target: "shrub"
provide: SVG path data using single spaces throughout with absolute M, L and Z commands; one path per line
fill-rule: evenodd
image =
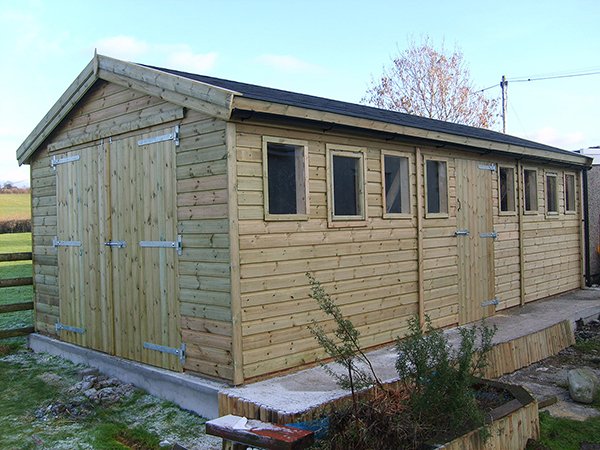
M 442 331 L 432 327 L 430 318 L 426 317 L 424 329 L 416 316 L 409 320 L 409 335 L 403 339 L 398 339 L 396 346 L 398 354 L 396 365 L 397 372 L 408 388 L 410 395 L 408 400 L 411 411 L 439 436 L 449 436 L 456 430 L 467 430 L 485 425 L 485 418 L 476 401 L 472 387 L 477 377 L 481 376 L 488 363 L 487 357 L 492 345 L 492 339 L 496 331 L 496 327 L 490 328 L 483 323 L 459 329 L 461 340 L 458 350 L 453 351 Z

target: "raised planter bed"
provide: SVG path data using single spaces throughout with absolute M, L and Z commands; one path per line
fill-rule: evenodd
M 431 444 L 430 449 L 465 450 L 475 450 L 484 449 L 489 450 L 524 449 L 529 439 L 537 439 L 539 435 L 539 425 L 538 406 L 536 401 L 527 390 L 519 386 L 488 380 L 482 380 L 482 385 L 507 394 L 508 398 L 506 402 L 493 409 L 489 413 L 489 432 L 487 441 L 484 441 L 481 429 L 474 430 L 443 444 Z

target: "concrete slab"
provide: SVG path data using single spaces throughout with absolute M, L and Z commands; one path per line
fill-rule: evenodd
M 43 352 L 62 357 L 77 364 L 85 364 L 96 368 L 104 374 L 134 385 L 160 398 L 171 401 L 184 409 L 192 411 L 206 418 L 211 419 L 219 417 L 217 392 L 228 385 L 203 378 L 166 370 L 119 358 L 64 342 L 38 334 L 31 334 L 29 338 L 29 347 L 36 352 Z
M 348 391 L 341 390 L 330 376 L 320 366 L 236 388 L 223 389 L 223 393 L 263 406 L 271 410 L 280 411 L 290 414 L 298 414 L 347 395 Z M 495 324 L 498 329 L 494 339 L 494 343 L 502 343 L 543 330 L 567 319 L 573 323 L 580 318 L 588 319 L 597 317 L 600 313 L 600 289 L 585 289 L 571 292 L 500 312 L 486 321 L 490 325 Z M 367 353 L 381 381 L 390 382 L 398 379 L 395 369 L 396 354 L 393 345 Z M 450 343 L 455 347 L 459 341 L 458 327 L 445 331 Z

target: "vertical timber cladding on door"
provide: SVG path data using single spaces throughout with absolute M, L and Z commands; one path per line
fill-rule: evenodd
M 456 158 L 455 162 L 456 172 L 456 224 L 458 230 L 468 230 L 469 234 L 465 236 L 457 235 L 458 269 L 459 324 L 469 323 L 491 315 L 494 311 L 494 305 L 483 305 L 493 299 L 495 292 L 493 239 L 485 236 L 493 231 L 493 204 L 492 200 L 493 188 L 493 166 L 488 162 Z
M 106 282 L 108 276 L 109 258 L 102 244 L 107 235 L 106 225 L 107 221 L 105 179 L 105 153 L 102 145 L 92 145 L 88 147 L 61 154 L 55 166 L 56 176 L 57 231 L 58 279 L 60 299 L 60 323 L 67 327 L 60 330 L 61 338 L 69 342 L 108 353 L 113 352 L 113 322 L 111 301 Z
M 184 370 L 230 381 L 234 380 L 232 353 L 231 272 L 230 267 L 230 229 L 227 161 L 226 123 L 189 110 L 180 129 L 180 144 L 177 148 L 177 211 L 179 232 L 183 239 L 183 254 L 179 259 L 179 292 L 182 336 L 187 348 Z
M 55 324 L 59 321 L 59 303 L 57 249 L 53 245 L 53 240 L 57 233 L 56 180 L 56 175 L 50 164 L 50 158 L 45 148 L 35 154 L 30 162 L 31 180 L 32 218 L 32 239 L 33 263 L 35 282 L 34 300 L 35 304 L 35 328 L 37 332 L 48 334 L 56 334 Z
M 112 286 L 115 332 L 115 355 L 173 370 L 182 370 L 178 356 L 149 348 L 149 343 L 177 350 L 181 345 L 177 277 L 178 254 L 176 248 L 155 246 L 160 242 L 177 242 L 177 234 L 175 164 L 175 140 L 171 139 L 139 145 L 139 141 L 166 135 L 173 132 L 173 128 L 118 139 L 112 139 L 109 144 L 110 158 L 111 241 L 115 243 L 123 241 L 125 246 L 112 246 Z M 141 241 L 154 243 L 149 247 L 141 247 Z
M 572 214 L 565 214 L 564 173 L 578 173 L 561 167 L 543 166 L 523 163 L 523 167 L 527 169 L 537 169 L 537 179 L 538 209 L 535 213 L 523 215 L 523 239 L 524 281 L 525 303 L 580 287 L 582 270 L 581 261 L 581 234 L 580 229 L 582 210 L 580 198 L 580 183 L 575 183 L 576 212 Z M 545 176 L 546 172 L 556 173 L 557 177 L 558 201 L 558 214 L 553 216 L 546 215 Z
M 236 123 L 241 293 L 244 379 L 249 379 L 311 363 L 325 356 L 307 327 L 314 318 L 330 331 L 334 324 L 325 317 L 311 297 L 306 272 L 312 272 L 361 333 L 361 344 L 365 347 L 388 343 L 406 331 L 407 319 L 418 313 L 418 303 L 416 218 L 400 219 L 382 219 L 381 150 L 395 150 L 411 156 L 411 211 L 416 211 L 414 148 L 382 141 L 352 138 L 300 130 Z M 278 137 L 306 141 L 308 145 L 310 213 L 307 220 L 264 220 L 262 149 L 263 136 Z M 334 148 L 336 144 L 366 148 L 368 210 L 365 226 L 329 228 L 327 218 L 326 144 Z

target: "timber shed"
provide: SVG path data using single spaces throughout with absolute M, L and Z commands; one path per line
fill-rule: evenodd
M 509 308 L 583 286 L 582 173 L 592 162 L 585 156 L 496 132 L 290 92 L 126 62 L 99 55 L 92 60 L 17 150 L 18 161 L 31 166 L 36 331 L 77 345 L 151 365 L 216 378 L 236 385 L 314 363 L 325 356 L 306 326 L 313 320 L 326 320 L 309 294 L 306 272 L 314 274 L 358 328 L 365 348 L 389 343 L 406 331 L 408 317 L 428 315 L 440 328 L 470 322 Z

